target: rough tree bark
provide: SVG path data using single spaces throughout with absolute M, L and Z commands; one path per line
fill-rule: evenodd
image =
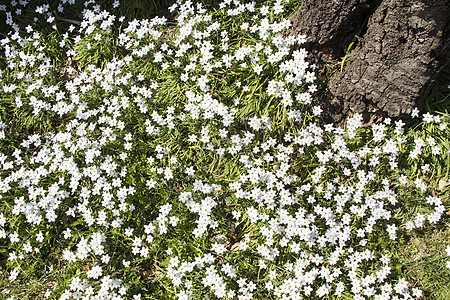
M 368 21 L 366 33 L 358 39 L 358 46 L 349 53 L 343 72 L 337 71 L 330 80 L 328 86 L 329 93 L 323 97 L 323 105 L 333 120 L 339 122 L 348 115 L 354 113 L 363 113 L 366 120 L 375 114 L 388 115 L 394 117 L 410 113 L 414 106 L 421 107 L 439 71 L 450 59 L 450 0 L 383 0 Z M 290 33 L 303 33 L 313 35 L 310 40 L 316 46 L 308 46 L 319 51 L 329 52 L 331 46 L 336 54 L 347 46 L 349 31 L 353 34 L 362 23 L 368 11 L 365 7 L 369 1 L 357 0 L 333 0 L 326 1 L 304 0 L 301 7 L 291 18 L 293 25 Z M 323 17 L 331 18 L 323 21 L 325 25 L 315 29 L 311 29 L 321 22 Z M 341 8 L 341 11 L 329 11 L 335 8 Z M 314 3 L 324 5 L 322 9 Z
M 290 19 L 294 25 L 286 32 L 291 35 L 305 34 L 307 41 L 303 46 L 311 50 L 318 50 L 324 53 L 330 54 L 338 56 L 343 54 L 345 46 L 349 44 L 352 38 L 361 27 L 369 11 L 369 0 L 341 0 L 337 1 L 329 0 L 304 0 L 298 10 L 292 15 Z

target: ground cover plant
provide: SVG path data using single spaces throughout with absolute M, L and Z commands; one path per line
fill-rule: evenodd
M 446 290 L 431 289 L 420 281 L 424 270 L 416 268 L 410 273 L 407 265 L 417 260 L 410 255 L 424 253 L 423 234 L 440 232 L 431 264 L 444 288 L 449 281 L 448 184 L 450 160 L 448 114 L 413 111 L 411 120 L 386 118 L 382 122 L 365 126 L 360 115 L 351 116 L 344 127 L 321 123 L 322 109 L 313 96 L 319 85 L 314 65 L 309 63 L 307 50 L 300 48 L 306 37 L 281 35 L 288 26 L 287 13 L 299 4 L 281 1 L 245 2 L 226 0 L 206 8 L 200 2 L 178 1 L 170 7 L 174 22 L 160 16 L 131 20 L 120 1 L 106 3 L 63 1 L 55 5 L 17 0 L 0 6 L 9 31 L 0 41 L 1 98 L 0 125 L 1 199 L 0 226 L 1 284 L 3 296 L 10 299 L 301 299 L 413 299 L 449 296 Z M 441 106 L 449 91 L 446 81 L 433 93 L 445 95 L 431 105 Z M 76 10 L 82 13 L 80 22 L 76 20 Z

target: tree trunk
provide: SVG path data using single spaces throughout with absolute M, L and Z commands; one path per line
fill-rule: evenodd
M 366 32 L 362 37 L 358 37 L 358 45 L 347 57 L 343 72 L 337 71 L 328 82 L 329 92 L 323 99 L 323 105 L 333 120 L 338 122 L 350 114 L 362 112 L 366 120 L 376 112 L 385 115 L 395 117 L 410 113 L 413 107 L 421 107 L 439 71 L 450 60 L 450 0 L 383 0 L 369 19 Z M 306 0 L 291 19 L 293 25 L 291 31 L 313 35 L 309 40 L 315 44 L 311 49 L 327 52 L 329 47 L 343 50 L 343 43 L 348 43 L 348 32 L 354 33 L 356 24 L 361 24 L 361 16 L 364 12 L 363 5 L 367 5 L 367 1 L 348 0 L 322 1 Z M 316 27 L 324 16 L 335 16 L 335 18 L 324 20 L 324 26 Z M 358 22 L 353 22 L 354 14 L 359 15 Z M 312 3 L 324 4 L 322 8 Z M 339 7 L 343 10 L 329 11 Z M 355 13 L 359 8 L 361 13 Z
M 324 53 L 331 54 L 337 56 L 342 56 L 345 48 L 362 25 L 369 11 L 369 0 L 303 0 L 302 4 L 298 10 L 292 15 L 290 19 L 293 25 L 286 33 L 292 35 L 305 34 L 307 41 L 303 46 L 311 50 L 318 50 Z

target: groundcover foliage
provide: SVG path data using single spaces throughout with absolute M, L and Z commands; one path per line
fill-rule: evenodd
M 0 6 L 10 31 L 0 41 L 1 93 L 0 250 L 3 278 L 14 290 L 33 282 L 34 289 L 25 295 L 15 294 L 19 298 L 36 296 L 54 299 L 337 299 L 417 299 L 423 292 L 409 284 L 391 254 L 411 231 L 439 225 L 446 210 L 445 186 L 450 167 L 448 116 L 427 113 L 416 123 L 387 119 L 380 123 L 362 127 L 361 115 L 351 116 L 344 128 L 320 122 L 321 108 L 313 101 L 316 88 L 315 66 L 308 63 L 306 51 L 300 47 L 306 37 L 281 35 L 289 25 L 283 0 L 255 3 L 226 0 L 207 10 L 199 3 L 180 1 L 170 7 L 176 21 L 172 23 L 163 17 L 127 21 L 117 0 L 104 7 L 93 2 L 62 1 L 56 6 L 19 1 Z M 82 22 L 60 16 L 79 5 Z M 26 27 L 15 22 L 30 19 Z M 445 258 L 440 261 L 448 276 Z M 418 109 L 411 114 L 418 120 Z

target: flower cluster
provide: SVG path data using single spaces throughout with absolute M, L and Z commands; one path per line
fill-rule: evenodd
M 429 183 L 430 161 L 433 156 L 449 157 L 432 135 L 424 138 L 408 135 L 403 121 L 387 119 L 364 129 L 360 114 L 349 118 L 344 128 L 318 121 L 323 109 L 313 100 L 316 87 L 315 66 L 308 63 L 308 52 L 300 47 L 306 36 L 284 36 L 283 31 L 292 25 L 283 16 L 285 1 L 277 0 L 269 6 L 253 2 L 224 0 L 216 11 L 210 12 L 199 3 L 179 0 L 169 8 L 176 20 L 175 27 L 163 17 L 130 21 L 102 9 L 92 0 L 85 3 L 80 25 L 71 24 L 63 35 L 55 34 L 56 47 L 30 25 L 23 32 L 6 7 L 1 7 L 13 31 L 0 41 L 5 63 L 1 70 L 3 111 L 0 123 L 1 154 L 0 191 L 3 202 L 0 217 L 0 239 L 8 246 L 9 281 L 26 276 L 28 263 L 38 258 L 55 277 L 62 269 L 71 271 L 70 284 L 57 286 L 44 295 L 65 299 L 140 299 L 142 294 L 160 298 L 195 299 L 206 296 L 223 299 L 260 299 L 264 294 L 280 299 L 295 299 L 351 296 L 355 299 L 419 299 L 422 291 L 412 288 L 404 278 L 398 278 L 388 254 L 380 252 L 380 241 L 388 246 L 408 231 L 439 222 L 446 208 Z M 448 133 L 447 120 L 427 112 L 423 117 L 424 126 L 431 125 L 439 133 Z M 35 8 L 35 12 L 57 32 L 59 24 L 47 4 Z M 75 1 L 62 1 L 57 10 L 61 13 Z M 27 1 L 13 2 L 11 7 L 30 7 Z M 420 203 L 407 200 L 406 193 L 421 198 Z M 121 8 L 116 0 L 112 9 Z

